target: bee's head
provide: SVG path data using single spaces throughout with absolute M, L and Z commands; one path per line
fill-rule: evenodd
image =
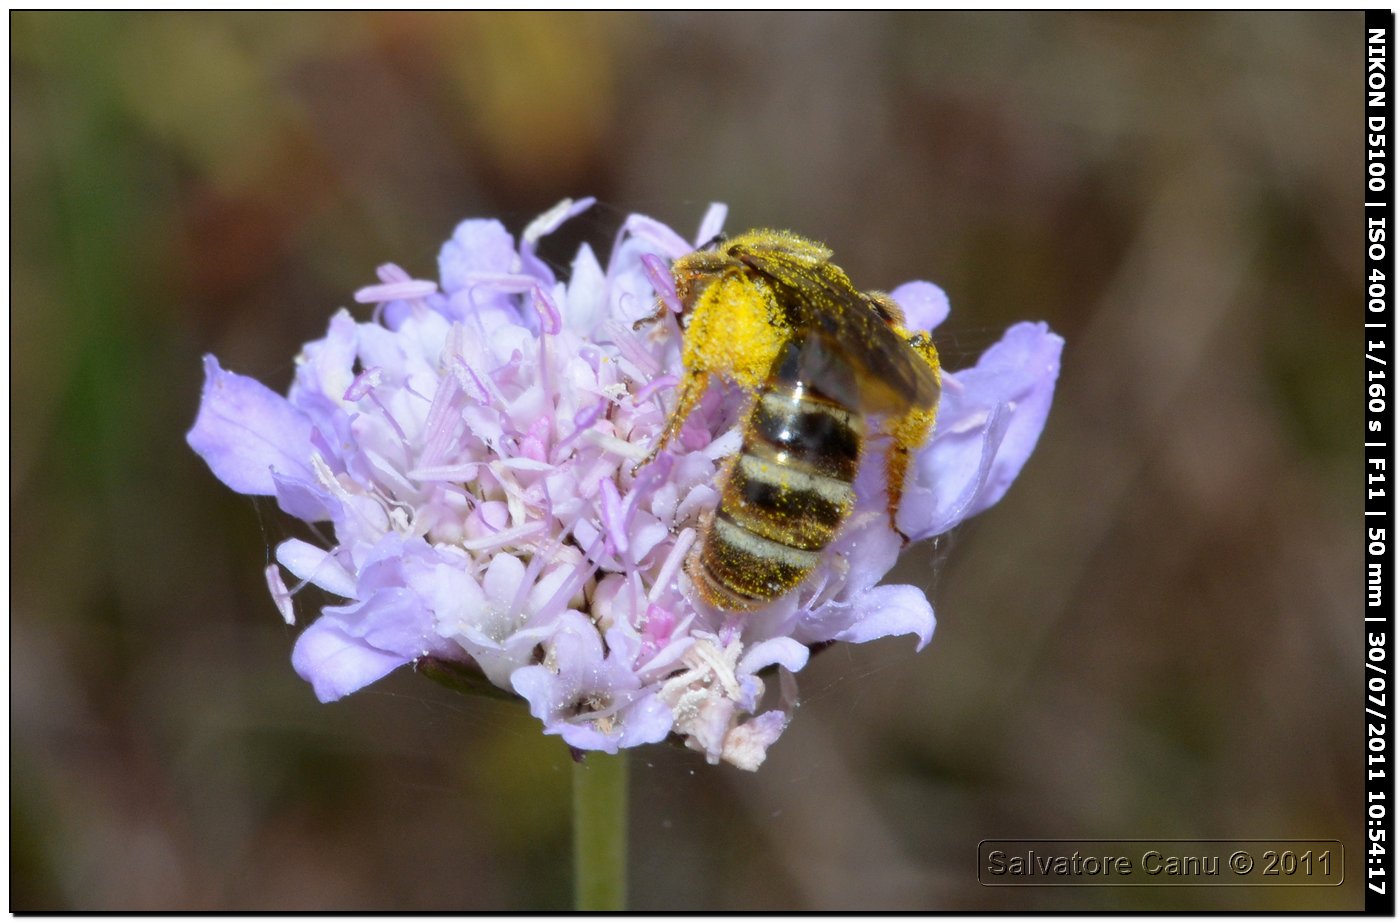
M 689 312 L 706 289 L 728 271 L 734 271 L 735 261 L 723 251 L 712 249 L 708 243 L 706 247 L 678 259 L 671 266 L 678 298 L 684 310 Z

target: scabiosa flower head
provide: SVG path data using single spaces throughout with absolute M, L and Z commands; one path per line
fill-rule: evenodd
M 734 402 L 715 387 L 657 461 L 634 471 L 660 434 L 682 366 L 674 325 L 633 326 L 676 295 L 666 265 L 696 246 L 650 218 L 627 218 L 606 266 L 584 245 L 564 282 L 535 254 L 539 240 L 592 203 L 565 201 L 527 227 L 518 242 L 496 220 L 463 221 L 439 253 L 439 282 L 420 280 L 389 264 L 354 298 L 375 308 L 367 321 L 336 312 L 325 337 L 303 347 L 287 397 L 205 358 L 206 383 L 189 442 L 224 483 L 242 493 L 271 496 L 293 517 L 331 524 L 332 546 L 287 539 L 266 574 L 275 603 L 289 624 L 296 618 L 286 574 L 346 600 L 324 608 L 296 641 L 292 664 L 323 702 L 340 698 L 409 663 L 431 658 L 477 668 L 493 685 L 520 696 L 546 729 L 577 749 L 611 751 L 676 736 L 708 758 L 755 770 L 786 725 L 796 704 L 795 680 L 813 645 L 910 633 L 921 648 L 931 640 L 935 615 L 921 590 L 880 583 L 902 546 L 887 520 L 878 466 L 866 465 L 856 483 L 857 507 L 807 583 L 774 604 L 748 615 L 724 614 L 696 601 L 683 565 L 704 514 L 715 507 L 721 466 L 739 445 Z M 1062 343 L 1043 323 L 1018 323 L 969 370 L 945 373 L 936 431 L 914 458 L 897 524 L 912 539 L 932 538 L 1003 496 L 1034 448 L 1051 404 Z M 912 282 L 892 291 L 911 329 L 933 329 L 948 315 L 947 298 L 930 282 Z M 724 208 L 713 206 L 695 239 L 711 240 L 723 222 Z M 774 672 L 777 695 L 764 698 Z

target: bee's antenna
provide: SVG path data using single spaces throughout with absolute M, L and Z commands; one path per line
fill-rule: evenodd
M 727 234 L 721 231 L 701 246 L 699 250 L 705 250 L 718 247 L 729 239 Z

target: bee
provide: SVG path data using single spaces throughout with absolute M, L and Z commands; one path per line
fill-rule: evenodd
M 677 404 L 654 447 L 638 467 L 650 462 L 677 434 L 715 375 L 736 382 L 749 396 L 741 447 L 720 474 L 718 507 L 701 522 L 701 534 L 685 565 L 700 597 L 719 610 L 743 612 L 763 607 L 796 588 L 816 566 L 854 507 L 854 482 L 862 455 L 868 415 L 883 418 L 879 431 L 891 438 L 885 462 L 888 518 L 893 529 L 911 452 L 933 428 L 941 390 L 938 354 L 927 333 L 906 331 L 901 309 L 887 294 L 858 291 L 824 245 L 789 232 L 755 229 L 675 260 L 672 271 L 685 323 Z

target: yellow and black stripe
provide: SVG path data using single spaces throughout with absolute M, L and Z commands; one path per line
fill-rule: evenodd
M 730 465 L 723 480 L 719 505 L 688 568 L 702 595 L 712 604 L 727 610 L 749 610 L 765 605 L 796 587 L 811 572 L 855 504 L 853 484 L 859 465 L 864 431 L 863 418 L 780 370 L 759 392 L 747 419 L 741 450 Z

